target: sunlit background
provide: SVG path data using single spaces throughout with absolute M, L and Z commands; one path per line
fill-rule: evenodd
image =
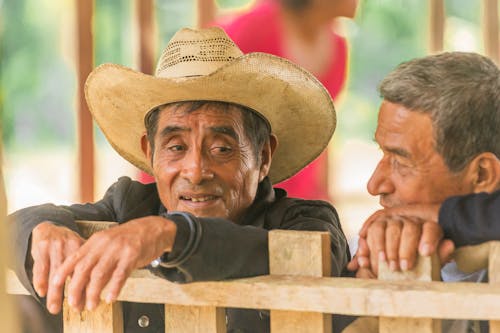
M 48 202 L 64 204 L 78 201 L 76 139 L 76 85 L 74 13 L 73 0 L 0 0 L 0 110 L 4 149 L 4 166 L 9 212 L 30 205 Z M 339 27 L 348 40 L 350 50 L 348 79 L 347 84 L 335 103 L 338 115 L 338 126 L 331 145 L 330 190 L 344 228 L 350 239 L 352 247 L 356 246 L 355 234 L 363 220 L 378 207 L 377 199 L 370 197 L 366 190 L 366 183 L 380 155 L 372 140 L 376 122 L 377 109 L 380 102 L 376 89 L 378 82 L 400 62 L 428 53 L 428 0 L 360 0 L 360 6 L 355 20 L 341 20 Z M 133 1 L 117 0 L 96 0 L 94 21 L 95 65 L 111 61 L 137 69 L 136 32 L 133 22 Z M 480 0 L 454 0 L 446 1 L 445 50 L 464 50 L 482 52 Z M 176 30 L 185 26 L 195 26 L 195 0 L 156 0 L 155 5 L 157 41 L 157 56 Z M 100 198 L 107 187 L 123 174 L 137 179 L 137 170 L 119 157 L 109 146 L 96 127 L 96 198 Z M 247 0 L 218 0 L 220 15 L 244 9 L 252 3 Z

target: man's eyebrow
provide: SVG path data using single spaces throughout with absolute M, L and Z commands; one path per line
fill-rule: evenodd
M 406 158 L 410 159 L 411 158 L 411 154 L 407 150 L 400 148 L 395 147 L 381 146 L 378 142 L 376 138 L 377 137 L 373 137 L 373 141 L 377 144 L 378 144 L 381 150 L 400 156 Z
M 213 126 L 215 127 L 210 127 L 210 130 L 216 133 L 218 133 L 230 136 L 232 138 L 237 141 L 239 141 L 239 137 L 233 127 L 227 126 Z
M 411 158 L 411 154 L 406 150 L 400 148 L 388 147 L 383 147 L 383 151 L 384 150 L 390 153 L 406 158 Z
M 189 128 L 178 126 L 166 126 L 166 127 L 162 129 L 160 133 L 159 132 L 160 137 L 168 136 L 169 135 L 176 132 L 187 131 L 189 131 Z

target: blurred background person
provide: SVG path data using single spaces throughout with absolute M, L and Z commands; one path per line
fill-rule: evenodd
M 255 52 L 265 52 L 289 59 L 313 73 L 327 89 L 334 100 L 343 87 L 346 80 L 347 64 L 347 43 L 345 39 L 335 32 L 335 18 L 342 17 L 354 18 L 358 0 L 262 0 L 257 2 L 247 11 L 241 14 L 224 17 L 215 23 L 225 29 L 228 34 L 241 49 L 244 53 Z M 285 189 L 291 197 L 298 197 L 308 199 L 319 199 L 331 201 L 328 189 L 332 180 L 328 178 L 328 149 L 321 155 L 295 176 L 275 186 Z

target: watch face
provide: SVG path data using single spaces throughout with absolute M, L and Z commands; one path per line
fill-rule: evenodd
M 154 259 L 150 264 L 151 267 L 156 268 L 161 264 L 161 257 L 157 257 L 159 258 Z

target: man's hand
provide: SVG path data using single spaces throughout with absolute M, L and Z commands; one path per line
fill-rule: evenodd
M 105 286 L 109 286 L 106 298 L 107 303 L 115 300 L 129 275 L 133 270 L 147 265 L 165 252 L 171 251 L 177 230 L 175 223 L 162 217 L 156 216 L 150 216 L 133 220 L 115 227 L 95 233 L 76 252 L 66 259 L 51 281 L 51 287 L 47 296 L 47 304 L 53 304 L 54 308 L 48 308 L 53 314 L 60 311 L 62 299 L 62 293 L 66 279 L 72 277 L 67 289 L 68 303 L 81 312 L 85 304 L 87 309 L 92 310 L 99 304 L 101 293 Z
M 448 261 L 454 249 L 453 241 L 443 239 L 443 232 L 437 221 L 439 209 L 439 205 L 411 205 L 379 210 L 367 219 L 359 233 L 360 237 L 356 257 L 357 265 L 351 262 L 349 267 L 358 267 L 370 269 L 376 274 L 378 270 L 378 260 L 388 261 L 389 267 L 393 270 L 408 270 L 414 267 L 418 253 L 427 257 L 437 250 L 442 263 Z
M 31 246 L 31 255 L 33 259 L 33 281 L 34 289 L 40 297 L 45 297 L 48 293 L 52 294 L 57 291 L 52 290 L 53 286 L 48 283 L 52 280 L 56 271 L 62 264 L 66 258 L 77 251 L 84 241 L 78 234 L 68 228 L 56 225 L 47 221 L 36 226 L 32 231 Z M 56 313 L 51 310 L 51 304 L 47 303 L 49 311 Z M 62 294 L 62 289 L 58 293 Z

